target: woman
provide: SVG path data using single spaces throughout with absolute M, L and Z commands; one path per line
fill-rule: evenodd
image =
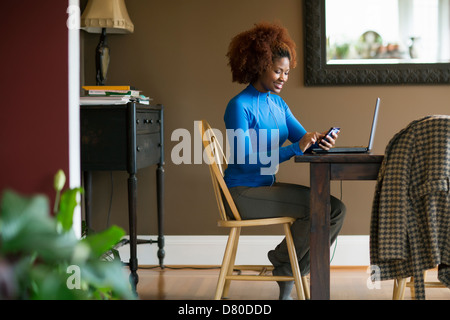
M 249 30 L 239 34 L 232 39 L 227 55 L 231 69 L 233 81 L 249 85 L 228 103 L 224 118 L 231 151 L 230 160 L 224 177 L 238 209 L 243 219 L 267 218 L 282 216 L 289 216 L 297 218 L 291 228 L 302 275 L 309 274 L 309 236 L 310 232 L 309 215 L 309 188 L 304 186 L 277 182 L 275 175 L 279 164 L 297 155 L 302 155 L 315 144 L 326 150 L 334 146 L 337 133 L 323 140 L 325 133 L 307 132 L 294 116 L 287 105 L 279 95 L 288 78 L 290 69 L 296 67 L 296 56 L 295 45 L 285 28 L 276 24 L 260 23 Z M 269 251 L 268 256 L 274 267 L 273 275 L 292 275 L 285 239 L 273 250 Z M 345 214 L 345 204 L 331 196 L 331 244 L 335 240 L 342 226 Z M 294 282 L 278 282 L 280 289 L 280 299 L 289 299 Z M 292 143 L 283 146 L 287 139 Z

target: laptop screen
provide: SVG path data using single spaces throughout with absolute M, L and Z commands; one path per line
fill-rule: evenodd
M 368 150 L 371 151 L 372 149 L 375 133 L 377 124 L 378 114 L 380 102 L 380 98 L 377 98 L 376 103 L 374 114 L 374 116 L 371 130 L 368 147 Z

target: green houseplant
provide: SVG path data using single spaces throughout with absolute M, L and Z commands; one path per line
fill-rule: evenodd
M 118 243 L 124 234 L 123 229 L 113 226 L 102 232 L 78 238 L 72 229 L 74 209 L 77 205 L 77 196 L 82 192 L 82 188 L 68 189 L 61 193 L 65 182 L 64 172 L 60 171 L 55 176 L 55 188 L 57 192 L 53 215 L 51 215 L 48 197 L 41 195 L 26 197 L 8 189 L 3 192 L 0 207 L 0 299 L 43 299 L 47 300 L 62 299 L 66 300 L 77 299 L 135 299 L 134 295 L 123 265 L 119 260 L 109 261 L 101 258 Z

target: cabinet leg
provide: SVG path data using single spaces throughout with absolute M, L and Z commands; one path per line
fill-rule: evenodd
M 137 243 L 136 220 L 137 186 L 137 179 L 135 174 L 130 174 L 128 180 L 128 193 L 129 215 L 129 232 L 130 258 L 129 262 L 130 274 L 130 281 L 133 286 L 133 290 L 136 292 L 138 281 L 138 276 L 137 271 L 138 267 L 137 252 Z
M 157 172 L 157 200 L 158 222 L 158 251 L 157 255 L 159 259 L 160 268 L 164 268 L 164 264 L 163 261 L 165 256 L 164 245 L 165 245 L 164 240 L 164 227 L 163 229 L 164 223 L 164 169 L 163 165 L 158 165 Z
M 92 172 L 90 171 L 85 171 L 83 172 L 84 182 L 84 190 L 85 212 L 86 234 L 88 234 L 91 229 L 92 224 L 91 223 L 92 201 Z

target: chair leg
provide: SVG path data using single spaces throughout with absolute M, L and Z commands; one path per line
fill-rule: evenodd
M 406 281 L 408 279 L 404 278 L 396 278 L 398 279 L 394 279 L 394 283 L 393 300 L 403 300 L 404 296 Z
M 303 287 L 305 295 L 305 298 L 308 300 L 310 300 L 310 285 L 306 276 L 302 276 Z
M 295 285 L 297 293 L 299 300 L 305 300 L 305 294 L 302 283 L 301 274 L 300 274 L 298 261 L 292 236 L 290 229 L 290 224 L 286 223 L 285 225 L 284 223 L 284 228 L 289 255 L 293 273 Z
M 415 300 L 415 292 L 414 281 L 414 277 L 411 277 L 409 282 L 410 286 L 411 298 L 413 300 Z M 424 280 L 425 282 L 425 278 L 424 276 Z
M 233 250 L 228 269 L 227 275 L 232 275 L 234 269 L 238 246 L 241 228 L 239 228 L 241 227 L 237 228 L 236 234 L 233 246 Z M 229 290 L 231 282 L 232 281 L 226 279 L 225 282 L 222 298 L 226 298 L 228 295 Z
M 231 228 L 224 254 L 223 260 L 220 272 L 215 295 L 215 300 L 219 300 L 222 298 L 225 282 L 226 276 L 228 272 L 230 263 L 234 250 L 235 240 L 239 230 L 239 228 Z
M 394 279 L 393 288 L 393 294 L 392 299 L 395 300 L 396 300 L 398 289 L 398 280 L 396 279 Z

